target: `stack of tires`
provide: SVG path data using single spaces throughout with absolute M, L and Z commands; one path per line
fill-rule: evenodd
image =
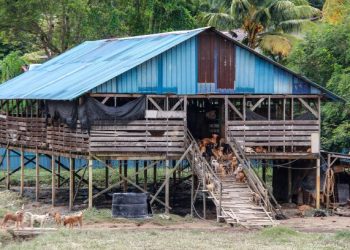
M 114 217 L 133 218 L 143 218 L 148 217 L 149 213 L 148 212 L 147 194 L 145 193 L 114 193 L 113 195 L 112 206 L 112 216 Z

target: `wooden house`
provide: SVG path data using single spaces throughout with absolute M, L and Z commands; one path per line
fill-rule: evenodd
M 96 194 L 93 189 L 92 161 L 100 161 L 110 165 L 111 160 L 127 160 L 164 161 L 167 168 L 171 169 L 169 161 L 182 161 L 188 159 L 184 156 L 192 142 L 191 138 L 199 139 L 217 133 L 227 141 L 234 141 L 238 148 L 262 146 L 263 152 L 243 155 L 248 159 L 280 160 L 302 159 L 319 161 L 320 149 L 320 106 L 322 101 L 342 101 L 342 99 L 319 85 L 232 39 L 212 27 L 192 30 L 85 42 L 50 60 L 38 67 L 0 85 L 0 144 L 4 151 L 16 151 L 20 158 L 20 171 L 24 169 L 26 152 L 47 156 L 51 160 L 54 177 L 58 157 L 67 157 L 74 181 L 74 159 L 83 158 L 89 160 L 89 205 L 92 206 Z M 141 96 L 146 96 L 144 118 L 130 121 L 110 119 L 93 122 L 88 130 L 82 128 L 79 119 L 74 130 L 63 122 L 57 124 L 45 116 L 45 106 L 51 102 L 61 106 L 71 102 L 82 106 L 87 98 L 93 98 L 105 106 L 119 107 Z M 96 192 L 105 193 L 117 185 L 113 185 Z M 169 209 L 169 200 L 166 195 L 163 204 Z M 55 196 L 55 177 L 53 179 L 52 195 Z M 164 182 L 165 192 L 169 192 L 168 182 Z M 315 163 L 318 177 L 320 165 Z M 145 192 L 147 185 L 138 189 Z M 169 170 L 166 178 L 173 172 Z M 156 192 L 153 198 L 158 200 Z M 320 185 L 317 181 L 318 194 Z M 70 196 L 72 205 L 72 190 Z

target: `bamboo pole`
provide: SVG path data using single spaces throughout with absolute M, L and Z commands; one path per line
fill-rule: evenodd
M 36 150 L 36 166 L 35 164 L 36 170 L 36 191 L 35 189 L 36 202 L 38 202 L 39 198 L 39 190 L 40 182 L 39 178 L 40 170 L 39 164 L 40 160 L 40 156 L 37 149 Z
M 89 176 L 88 193 L 88 208 L 92 208 L 93 204 L 93 179 L 92 181 L 93 175 L 93 162 L 92 158 L 89 158 L 88 171 Z
M 21 167 L 21 171 L 20 186 L 20 196 L 23 196 L 24 192 L 24 166 L 25 168 L 24 163 L 24 151 L 22 146 L 21 148 L 20 161 Z

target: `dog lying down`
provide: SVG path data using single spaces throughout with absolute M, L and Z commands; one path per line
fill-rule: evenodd
M 42 228 L 46 220 L 48 220 L 50 217 L 49 213 L 47 213 L 43 215 L 41 215 L 33 214 L 29 212 L 25 212 L 25 215 L 30 217 L 30 225 L 32 229 L 35 222 L 39 222 L 40 224 L 40 228 Z

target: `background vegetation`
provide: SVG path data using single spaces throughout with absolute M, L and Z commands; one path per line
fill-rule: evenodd
M 131 0 L 127 1 L 119 0 L 36 0 L 16 1 L 0 0 L 0 60 L 1 82 L 5 81 L 21 73 L 23 64 L 40 63 L 53 57 L 86 40 L 128 36 L 194 28 L 202 26 L 213 25 L 232 34 L 240 28 L 246 34 L 242 42 L 303 75 L 350 101 L 350 5 L 348 0 L 265 0 L 261 1 L 251 0 Z M 322 108 L 323 122 L 322 144 L 324 149 L 338 151 L 350 149 L 350 104 L 325 103 Z

